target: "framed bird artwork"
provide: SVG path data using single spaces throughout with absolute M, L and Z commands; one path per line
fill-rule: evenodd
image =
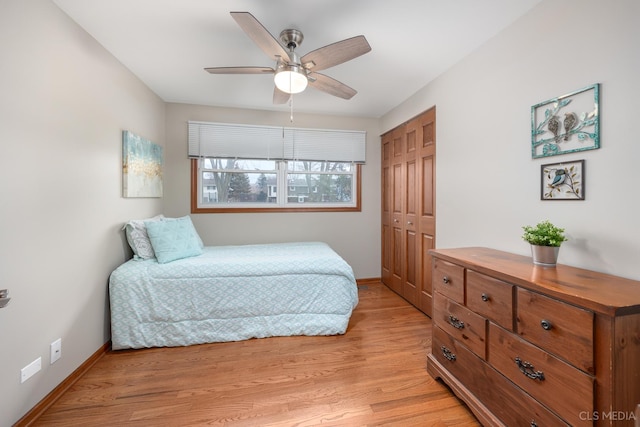
M 584 173 L 585 160 L 572 161 L 560 163 L 546 164 L 541 166 L 541 200 L 585 200 Z
M 532 157 L 536 158 L 552 156 L 600 148 L 599 97 L 600 87 L 598 83 L 588 87 L 542 102 L 531 107 L 531 119 L 532 123 L 531 138 Z

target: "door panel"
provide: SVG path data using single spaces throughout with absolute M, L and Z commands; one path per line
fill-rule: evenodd
M 421 254 L 421 262 L 420 271 L 422 272 L 421 277 L 421 286 L 419 289 L 419 302 L 418 304 L 421 311 L 422 311 L 431 317 L 432 315 L 432 274 L 431 275 L 432 267 L 432 258 L 429 254 L 428 251 L 435 248 L 434 242 L 435 240 L 432 235 L 421 233 L 421 246 L 420 250 Z
M 434 192 L 435 190 L 433 186 L 434 176 L 434 160 L 432 155 L 430 156 L 422 157 L 422 191 L 421 216 L 434 218 Z
M 402 285 L 402 269 L 403 265 L 402 258 L 403 250 L 402 246 L 403 229 L 396 227 L 392 227 L 392 247 L 393 247 L 391 283 L 387 284 L 396 292 L 401 293 Z
M 387 224 L 383 224 L 381 231 L 382 233 L 382 254 L 381 258 L 382 274 L 381 278 L 383 283 L 387 284 L 391 283 L 392 267 L 392 243 L 393 245 L 392 238 L 391 228 Z
M 417 257 L 418 249 L 418 245 L 416 233 L 414 230 L 406 230 L 405 233 L 405 267 L 402 291 L 402 296 L 414 305 L 418 306 L 418 286 L 417 282 L 418 276 L 417 272 L 418 266 Z
M 393 175 L 392 180 L 392 198 L 393 196 L 392 212 L 394 216 L 402 216 L 403 208 L 402 197 L 403 193 L 402 164 L 395 164 L 391 166 Z

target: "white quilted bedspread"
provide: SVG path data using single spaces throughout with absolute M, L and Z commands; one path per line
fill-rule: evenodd
M 213 342 L 232 341 L 272 336 L 341 334 L 345 332 L 352 312 L 358 302 L 357 288 L 351 267 L 325 243 L 308 242 L 259 245 L 205 247 L 203 255 L 162 264 L 152 260 L 130 260 L 119 267 L 111 274 L 109 287 L 110 293 L 112 340 L 113 349 L 176 346 Z

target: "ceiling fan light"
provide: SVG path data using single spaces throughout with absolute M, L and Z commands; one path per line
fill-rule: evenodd
M 304 73 L 300 71 L 299 67 L 290 65 L 279 68 L 275 75 L 274 80 L 276 86 L 280 91 L 291 94 L 296 94 L 304 91 L 308 83 L 307 77 Z

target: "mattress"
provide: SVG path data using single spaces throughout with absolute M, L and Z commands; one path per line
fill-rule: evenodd
M 202 255 L 161 264 L 153 260 L 129 260 L 112 272 L 109 282 L 109 294 L 111 309 L 112 349 L 183 346 L 203 343 L 233 341 L 274 336 L 309 335 L 332 335 L 345 333 L 351 315 L 358 302 L 357 287 L 351 267 L 325 243 L 316 242 L 204 247 Z

